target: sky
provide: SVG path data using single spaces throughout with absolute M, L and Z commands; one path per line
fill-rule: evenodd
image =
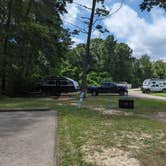
M 123 42 L 128 44 L 133 51 L 133 56 L 139 58 L 143 55 L 146 54 L 150 56 L 152 60 L 162 60 L 166 61 L 166 12 L 162 9 L 156 7 L 151 10 L 151 12 L 145 12 L 147 11 L 142 12 L 139 7 L 139 5 L 143 0 L 125 0 L 120 10 L 114 14 L 98 21 L 97 24 L 101 24 L 101 25 L 109 30 L 109 33 L 103 34 L 94 29 L 92 34 L 92 38 L 105 38 L 109 35 L 113 34 L 118 42 Z M 90 13 L 88 9 L 81 7 L 81 5 L 86 6 L 90 8 L 92 4 L 92 0 L 74 0 L 74 3 L 68 5 L 67 8 L 68 13 L 63 16 L 64 26 L 72 31 L 78 27 L 83 31 L 87 30 L 86 24 L 83 24 L 82 20 L 86 21 L 86 19 L 82 19 L 82 17 L 89 17 Z M 122 0 L 105 0 L 105 5 L 107 9 L 112 13 L 118 9 L 121 5 Z M 81 33 L 78 35 L 72 36 L 72 40 L 75 42 L 74 46 L 80 43 L 85 43 L 87 37 L 85 33 Z M 97 7 L 101 7 L 101 4 L 98 4 Z

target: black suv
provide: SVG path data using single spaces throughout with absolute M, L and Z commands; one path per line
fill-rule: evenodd
M 109 82 L 105 82 L 100 85 L 102 86 L 92 86 L 88 87 L 88 93 L 90 93 L 94 96 L 96 96 L 100 93 L 117 93 L 122 96 L 126 95 L 128 94 L 128 90 L 126 86 L 118 85 L 117 83 Z
M 66 77 L 54 76 L 50 77 L 49 77 L 41 79 L 40 84 L 40 88 L 43 93 L 47 95 L 60 95 L 62 93 L 75 92 L 80 90 L 80 88 L 78 82 L 75 81 L 70 78 Z

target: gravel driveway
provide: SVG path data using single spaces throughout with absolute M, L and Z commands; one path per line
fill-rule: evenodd
M 140 91 L 137 89 L 133 89 L 129 90 L 129 96 L 139 98 L 144 98 L 151 99 L 162 100 L 166 101 L 166 97 L 155 96 L 148 94 L 144 94 Z
M 0 166 L 55 166 L 56 161 L 55 154 L 55 139 L 56 119 L 56 115 L 55 111 L 35 112 L 0 112 Z

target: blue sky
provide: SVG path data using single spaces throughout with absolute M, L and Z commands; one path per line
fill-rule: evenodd
M 156 60 L 160 59 L 166 61 L 166 13 L 163 9 L 155 8 L 149 13 L 145 11 L 143 12 L 139 9 L 139 5 L 143 0 L 125 0 L 123 5 L 121 9 L 117 13 L 98 22 L 110 31 L 110 33 L 102 34 L 95 30 L 93 31 L 92 38 L 104 38 L 110 34 L 114 34 L 115 38 L 120 42 L 124 42 L 128 44 L 133 50 L 133 56 L 138 57 L 138 58 L 144 54 L 148 54 L 152 60 Z M 84 5 L 91 8 L 92 0 L 74 0 L 74 3 L 67 6 L 68 14 L 63 16 L 64 26 L 71 29 L 71 30 L 76 29 L 76 26 L 80 26 L 82 30 L 87 30 L 87 27 L 81 21 L 81 17 L 89 17 L 90 13 L 88 9 L 85 9 L 79 6 L 78 4 Z M 105 6 L 111 13 L 117 10 L 121 4 L 121 0 L 105 0 Z M 86 34 L 80 33 L 81 35 L 73 36 L 73 41 L 75 41 L 75 45 L 86 41 Z M 100 6 L 100 4 L 97 5 Z

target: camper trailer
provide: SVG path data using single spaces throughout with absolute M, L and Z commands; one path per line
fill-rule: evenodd
M 162 92 L 166 93 L 166 79 L 147 79 L 143 81 L 142 87 L 141 89 L 143 93 L 158 92 Z

